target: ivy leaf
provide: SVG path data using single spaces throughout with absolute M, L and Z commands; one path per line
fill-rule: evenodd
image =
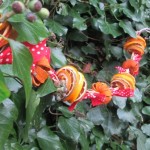
M 51 130 L 46 127 L 44 127 L 44 128 L 40 130 L 37 134 L 37 139 L 41 149 L 46 150 L 50 149 L 55 150 L 64 150 L 64 148 L 63 148 L 61 143 L 59 137 L 52 132 Z
M 120 30 L 120 28 L 117 23 L 110 23 L 100 18 L 101 19 L 98 19 L 94 18 L 93 20 L 92 18 L 92 23 L 95 28 L 96 26 L 96 28 L 101 30 L 104 34 L 110 34 L 115 38 L 121 35 L 122 34 Z
M 143 114 L 148 115 L 150 116 L 150 106 L 145 106 L 144 108 L 143 106 L 142 112 Z
M 75 41 L 80 41 L 81 42 L 89 40 L 88 39 L 88 37 L 81 31 L 76 30 L 71 32 L 70 32 L 68 36 L 69 39 Z
M 136 124 L 138 121 L 134 114 L 134 112 L 130 111 L 129 111 L 126 109 L 122 110 L 124 109 L 119 109 L 117 110 L 117 114 L 119 118 L 119 119 L 125 122 L 129 122 L 133 124 Z
M 87 114 L 87 118 L 96 125 L 100 125 L 105 119 L 105 118 L 107 115 L 107 111 L 104 107 L 100 108 L 101 107 L 97 107 L 90 109 L 88 113 Z
M 134 91 L 134 96 L 129 98 L 131 99 L 129 100 L 131 100 L 135 103 L 136 102 L 141 102 L 142 100 L 142 95 L 141 90 L 140 92 L 138 88 L 137 87 Z
M 7 139 L 13 128 L 13 123 L 17 118 L 18 112 L 15 105 L 11 100 L 8 99 L 6 100 L 1 104 L 0 105 L 0 119 L 1 117 L 0 126 L 0 149 L 4 149 L 2 148 L 4 144 Z
M 111 46 L 111 52 L 115 58 L 116 57 L 118 59 L 119 59 L 123 56 L 123 52 L 122 48 L 115 46 Z
M 45 20 L 45 25 L 48 26 L 50 31 L 55 33 L 59 36 L 65 35 L 67 33 L 68 29 L 57 22 L 51 19 L 47 19 L 49 20 Z
M 42 40 L 43 39 L 48 37 L 48 31 L 42 22 L 38 21 L 32 22 L 32 23 L 26 20 L 23 14 L 19 14 L 12 16 L 9 20 L 9 21 L 13 26 L 19 34 L 18 33 L 17 41 L 18 39 L 21 43 L 22 42 L 26 41 L 30 43 L 35 44 Z
M 67 64 L 67 62 L 66 58 L 62 52 L 63 51 L 59 48 L 52 48 L 51 50 L 51 54 L 52 64 L 54 67 L 59 68 Z
M 78 12 L 73 9 L 70 8 L 69 11 L 70 16 L 73 18 L 73 28 L 75 28 L 81 31 L 88 29 L 87 28 L 87 26 L 85 22 L 85 19 L 82 18 Z
M 144 134 L 147 134 L 145 135 L 150 136 L 150 129 L 149 131 L 150 127 L 150 124 L 145 124 L 141 126 L 141 128 Z
M 73 116 L 73 113 L 68 110 L 68 107 L 63 106 L 59 106 L 61 107 L 58 107 L 58 110 L 63 113 L 64 116 L 69 118 Z
M 60 117 L 58 121 L 58 126 L 62 133 L 67 137 L 71 139 L 72 139 L 72 140 L 77 142 L 80 136 L 80 129 L 79 122 L 74 117 L 67 119 L 69 118 Z
M 118 107 L 122 109 L 125 108 L 127 100 L 127 98 L 125 97 L 113 96 L 113 103 L 118 106 Z
M 86 54 L 84 55 L 91 54 L 97 54 L 97 50 L 96 52 L 95 47 L 92 43 L 90 43 L 86 46 L 82 46 L 81 50 Z
M 119 23 L 119 26 L 122 27 L 122 28 L 126 34 L 127 32 L 131 37 L 135 38 L 136 37 L 136 33 L 132 26 L 131 22 L 129 21 L 124 20 L 123 22 L 122 19 Z
M 31 54 L 27 48 L 22 44 L 16 41 L 12 40 L 9 39 L 9 43 L 11 47 L 13 54 L 13 69 L 14 75 L 15 75 L 22 80 L 25 90 L 26 98 L 26 106 L 28 105 L 28 101 L 29 99 L 32 86 L 31 80 L 30 69 L 32 62 L 32 58 Z
M 55 88 L 54 84 L 50 78 L 48 78 L 45 83 L 40 86 L 37 91 L 37 95 L 40 97 L 46 96 L 47 95 L 51 93 L 56 91 L 56 86 Z
M 3 75 L 1 71 L 0 72 L 0 102 L 2 102 L 2 101 L 10 96 L 10 92 L 5 83 Z

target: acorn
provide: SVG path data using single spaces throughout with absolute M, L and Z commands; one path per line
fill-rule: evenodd
M 48 9 L 46 8 L 41 8 L 41 10 L 37 13 L 41 19 L 47 19 L 49 17 L 50 13 Z
M 35 12 L 39 12 L 40 11 L 42 7 L 42 3 L 38 0 L 33 0 L 29 2 L 28 7 L 31 11 Z
M 34 22 L 37 18 L 35 14 L 31 12 L 29 12 L 28 14 L 27 12 L 26 19 L 30 22 Z
M 12 4 L 12 10 L 16 13 L 18 14 L 21 13 L 25 10 L 25 6 L 24 3 L 23 3 L 20 1 L 14 1 Z

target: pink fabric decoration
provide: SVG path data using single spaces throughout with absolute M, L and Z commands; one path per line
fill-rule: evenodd
M 113 94 L 113 96 L 127 97 L 131 97 L 134 96 L 134 90 L 132 89 L 118 89 L 112 88 L 111 90 Z

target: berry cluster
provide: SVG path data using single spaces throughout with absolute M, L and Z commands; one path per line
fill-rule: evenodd
M 41 19 L 45 19 L 49 17 L 49 13 L 50 14 L 48 9 L 47 8 L 43 8 L 42 5 L 42 4 L 40 0 L 32 0 L 30 1 L 26 4 L 22 3 L 24 2 L 18 1 L 14 1 L 12 4 L 12 11 L 13 9 L 14 13 L 18 14 L 23 13 L 25 12 L 26 16 L 26 19 L 31 22 L 34 22 L 37 18 L 37 14 Z

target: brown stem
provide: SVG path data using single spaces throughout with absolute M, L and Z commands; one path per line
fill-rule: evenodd
M 0 23 L 3 23 L 4 22 L 9 18 L 15 14 L 13 11 L 11 11 L 3 15 L 0 19 Z

